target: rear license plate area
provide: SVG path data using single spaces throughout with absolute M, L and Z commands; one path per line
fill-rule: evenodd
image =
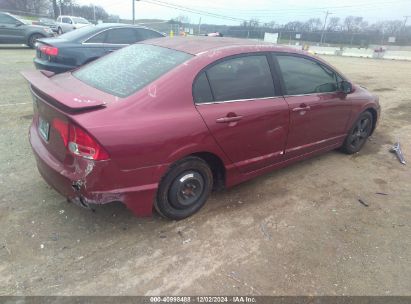
M 41 136 L 46 141 L 50 140 L 49 139 L 50 124 L 46 121 L 40 117 L 39 116 L 39 120 L 38 129 Z

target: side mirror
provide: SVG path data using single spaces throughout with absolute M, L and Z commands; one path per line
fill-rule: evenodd
M 15 24 L 16 27 L 18 27 L 22 25 L 23 23 L 19 21 L 16 21 Z
M 353 90 L 353 87 L 351 83 L 347 81 L 344 80 L 340 82 L 340 91 L 346 94 L 350 94 Z

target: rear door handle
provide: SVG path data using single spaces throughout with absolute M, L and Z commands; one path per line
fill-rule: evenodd
M 302 107 L 297 107 L 292 109 L 293 112 L 303 111 L 307 111 L 310 110 L 310 106 L 306 106 Z
M 236 122 L 242 119 L 243 116 L 230 116 L 226 117 L 218 118 L 216 120 L 217 123 L 225 123 Z

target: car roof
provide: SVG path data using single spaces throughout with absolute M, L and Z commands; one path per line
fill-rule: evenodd
M 151 29 L 141 25 L 136 24 L 132 25 L 134 24 L 116 23 L 100 23 L 94 26 L 97 28 L 105 28 L 122 27 L 126 27 L 141 28 L 153 30 Z
M 64 15 L 60 15 L 57 17 L 62 17 L 77 18 L 81 18 L 86 19 L 84 17 L 76 16 Z
M 2 11 L 0 11 L 0 13 L 14 17 L 15 15 L 12 14 L 8 12 Z
M 167 37 L 159 39 L 153 39 L 141 42 L 143 43 L 150 44 L 173 49 L 194 55 L 199 55 L 206 52 L 221 50 L 231 50 L 241 48 L 243 52 L 248 50 L 259 51 L 270 50 L 282 52 L 297 53 L 305 53 L 294 48 L 275 45 L 275 44 L 257 40 L 236 38 L 216 37 L 187 36 L 185 37 Z

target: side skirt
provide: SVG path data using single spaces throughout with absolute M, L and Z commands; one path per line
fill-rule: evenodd
M 277 163 L 272 164 L 266 167 L 250 172 L 246 174 L 237 175 L 232 173 L 232 178 L 229 180 L 227 180 L 227 187 L 230 187 L 246 181 L 258 176 L 259 176 L 277 169 L 283 168 L 295 163 L 312 157 L 335 149 L 341 147 L 342 142 L 338 142 L 328 146 L 315 150 L 305 154 L 288 159 L 282 161 Z

